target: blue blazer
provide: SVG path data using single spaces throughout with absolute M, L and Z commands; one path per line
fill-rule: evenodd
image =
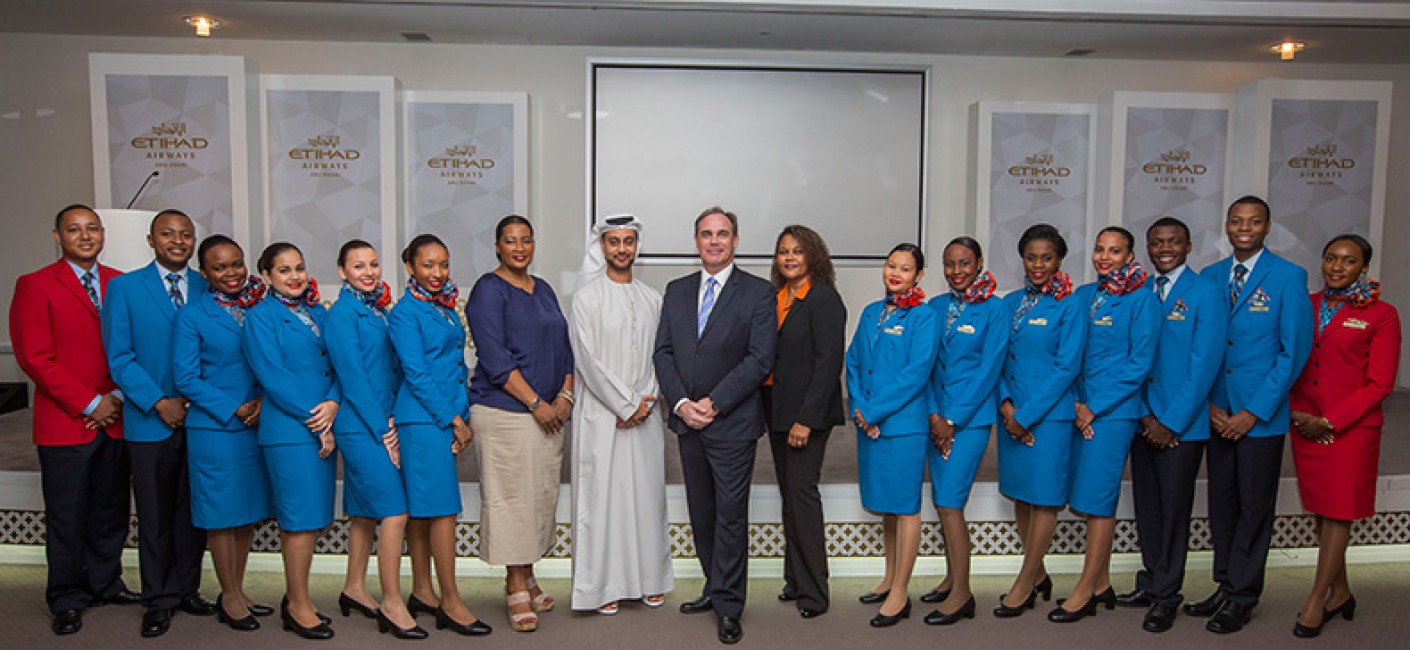
M 1153 292 L 1143 287 L 1124 296 L 1109 296 L 1094 313 L 1090 308 L 1100 283 L 1093 282 L 1079 287 L 1069 299 L 1087 308 L 1088 331 L 1081 372 L 1077 380 L 1078 399 L 1092 410 L 1097 419 L 1138 419 L 1147 414 L 1140 391 L 1151 373 L 1157 351 L 1161 319 L 1160 302 Z
M 271 296 L 246 312 L 243 342 L 248 363 L 264 389 L 265 399 L 258 426 L 260 446 L 267 446 L 316 442 L 317 436 L 305 424 L 311 410 L 323 401 L 341 402 L 341 391 L 321 335 L 317 335 L 296 316 L 293 311 Z M 308 306 L 308 312 L 321 329 L 327 311 L 320 305 Z M 350 417 L 340 409 L 337 419 Z
M 1002 299 L 1010 314 L 1010 336 L 1009 349 L 1001 375 L 999 401 L 1011 400 L 1016 408 L 1015 418 L 1018 424 L 1027 429 L 1044 420 L 1069 421 L 1075 419 L 1076 383 L 1081 369 L 1087 330 L 1089 304 L 1071 295 L 1059 301 L 1045 295 L 1023 318 L 1017 329 L 1013 328 L 1012 319 L 1026 292 L 1018 289 Z
M 1311 351 L 1314 323 L 1305 270 L 1265 249 L 1246 281 L 1238 300 L 1230 307 L 1223 370 L 1215 379 L 1210 401 L 1232 414 L 1247 409 L 1259 420 L 1247 434 L 1251 437 L 1271 437 L 1285 435 L 1289 426 L 1289 394 Z M 1205 269 L 1202 276 L 1224 289 L 1226 298 L 1233 258 L 1229 256 Z
M 980 303 L 967 305 L 957 318 L 953 327 L 947 330 L 945 325 L 949 306 L 954 297 L 947 293 L 928 302 L 935 312 L 936 326 L 940 331 L 938 356 L 931 379 L 932 397 L 931 412 L 954 421 L 957 430 L 993 424 L 997 416 L 999 376 L 1008 348 L 1012 316 L 1002 298 L 993 297 Z
M 407 292 L 389 313 L 389 333 L 402 369 L 403 377 L 394 402 L 393 415 L 398 424 L 431 424 L 449 430 L 456 415 L 469 422 L 469 406 L 467 386 L 468 369 L 464 359 L 465 332 L 453 312 L 449 312 L 456 322 L 449 321 L 432 304 L 415 298 Z
M 378 442 L 386 432 L 402 377 L 400 365 L 391 341 L 388 323 L 344 286 L 338 299 L 328 311 L 322 326 L 328 354 L 343 393 L 339 416 L 335 422 L 335 428 L 339 433 L 370 432 Z
M 177 314 L 172 333 L 171 350 L 172 373 L 177 390 L 190 401 L 186 424 L 188 428 L 201 428 L 225 431 L 241 431 L 247 428 L 234 414 L 240 406 L 260 396 L 261 390 L 246 359 L 242 343 L 242 327 L 208 294 L 191 294 L 191 299 Z
M 124 438 L 134 442 L 157 442 L 168 439 L 172 433 L 153 408 L 163 398 L 178 396 L 172 368 L 171 334 L 177 313 L 163 277 L 168 272 L 163 268 L 159 274 L 156 261 L 138 270 L 113 278 L 107 285 L 101 322 L 103 343 L 112 377 L 125 396 L 123 407 Z M 185 275 L 188 301 L 206 297 L 206 282 L 197 272 L 187 269 Z
M 1161 307 L 1162 321 L 1154 366 L 1143 395 L 1148 413 L 1184 441 L 1206 441 L 1209 437 L 1208 396 L 1216 377 L 1222 368 L 1228 322 L 1228 301 L 1225 289 L 1187 268 L 1170 288 Z
M 850 417 L 858 409 L 868 423 L 879 426 L 882 436 L 928 434 L 932 399 L 930 384 L 940 334 L 934 310 L 923 305 L 894 312 L 883 325 L 877 326 L 885 305 L 885 299 L 869 304 L 863 311 L 845 358 Z

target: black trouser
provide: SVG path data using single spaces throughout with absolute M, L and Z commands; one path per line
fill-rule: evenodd
M 1275 512 L 1284 440 L 1284 436 L 1257 438 L 1245 437 L 1235 442 L 1213 435 L 1208 445 L 1209 520 L 1214 551 L 1213 579 L 1220 584 L 1222 598 L 1251 609 L 1257 605 L 1262 592 Z
M 743 611 L 747 589 L 747 565 L 749 554 L 748 506 L 757 440 L 720 440 L 707 438 L 696 430 L 678 437 L 689 512 L 697 554 L 706 578 L 704 594 L 710 596 L 717 616 L 739 618 Z
M 206 544 L 206 533 L 192 525 L 185 427 L 178 427 L 167 440 L 156 442 L 127 442 L 139 527 L 139 550 L 143 604 L 148 609 L 168 609 L 176 607 L 184 598 L 197 595 L 201 578 L 201 566 Z
M 1205 441 L 1183 442 L 1174 448 L 1158 449 L 1139 437 L 1131 445 L 1131 468 L 1136 524 L 1143 567 L 1136 575 L 1135 587 L 1146 594 L 1152 602 L 1175 606 L 1182 602 L 1181 589 L 1184 581 L 1191 515 L 1197 474 L 1206 450 Z
M 95 601 L 114 595 L 126 587 L 121 578 L 121 555 L 128 531 L 130 502 L 129 467 L 124 445 L 100 430 L 92 441 L 77 446 L 38 446 L 46 521 L 46 556 L 48 567 L 46 599 L 52 614 L 72 609 L 82 610 Z
M 828 566 L 822 502 L 818 487 L 825 452 L 831 429 L 811 431 L 807 445 L 801 448 L 788 446 L 788 432 L 770 432 L 769 437 L 774 466 L 782 499 L 782 520 L 786 545 L 784 570 L 785 588 L 797 593 L 797 607 L 826 611 L 829 607 Z

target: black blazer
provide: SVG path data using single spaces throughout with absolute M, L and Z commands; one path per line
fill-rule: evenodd
M 841 380 L 845 343 L 846 308 L 838 292 L 831 285 L 813 285 L 804 298 L 795 300 L 778 333 L 770 411 L 767 415 L 770 431 L 787 431 L 796 421 L 814 430 L 824 430 L 845 422 L 841 390 Z
M 697 272 L 670 282 L 664 295 L 653 360 L 665 405 L 670 413 L 669 427 L 679 435 L 691 430 L 674 412 L 674 405 L 682 399 L 697 400 L 709 396 L 719 413 L 713 423 L 700 432 L 716 439 L 757 439 L 764 431 L 764 416 L 759 387 L 772 369 L 775 352 L 777 325 L 774 290 L 770 283 L 736 267 L 720 292 L 704 332 L 697 338 L 697 300 L 703 273 Z

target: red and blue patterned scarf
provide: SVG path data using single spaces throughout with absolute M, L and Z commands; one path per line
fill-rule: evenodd
M 1141 288 L 1147 280 L 1147 274 L 1140 262 L 1133 259 L 1130 263 L 1104 276 L 1101 280 L 1090 307 L 1089 314 L 1093 316 L 1109 297 L 1127 295 Z
M 356 298 L 370 309 L 385 319 L 387 310 L 391 303 L 391 294 L 388 282 L 380 281 L 372 291 L 363 291 L 346 282 L 344 285 Z
M 300 295 L 295 297 L 289 297 L 276 290 L 270 292 L 273 296 L 283 304 L 291 308 L 301 305 L 312 306 L 320 303 L 320 293 L 316 279 L 309 277 L 308 284 Z
M 997 287 L 996 279 L 990 271 L 985 270 L 962 292 L 951 289 L 951 299 L 947 309 L 946 322 L 946 332 L 950 332 L 967 304 L 975 304 L 983 302 L 993 296 Z
M 888 294 L 886 298 L 886 304 L 902 309 L 908 309 L 921 305 L 925 297 L 925 294 L 922 288 L 917 285 L 903 291 Z
M 1046 282 L 1041 286 L 1035 285 L 1025 277 L 1025 293 L 1018 308 L 1014 312 L 1012 327 L 1014 331 L 1018 329 L 1027 313 L 1036 306 L 1043 295 L 1048 295 L 1059 301 L 1072 294 L 1072 283 L 1069 275 L 1059 270 Z
M 220 306 L 239 324 L 243 325 L 245 310 L 258 304 L 266 296 L 267 288 L 263 281 L 257 276 L 248 276 L 245 284 L 237 294 L 227 294 L 221 291 L 213 284 L 208 285 L 208 292 L 216 302 Z
M 1319 310 L 1318 319 L 1318 333 L 1320 334 L 1333 319 L 1343 306 L 1348 305 L 1357 308 L 1365 308 L 1371 306 L 1380 299 L 1380 283 L 1375 280 L 1369 280 L 1364 275 L 1351 285 L 1343 289 L 1325 288 L 1323 292 L 1323 300 Z

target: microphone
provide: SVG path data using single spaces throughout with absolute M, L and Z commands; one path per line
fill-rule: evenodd
M 124 209 L 131 209 L 148 185 L 152 179 L 159 177 L 159 170 L 154 170 L 144 181 Z

